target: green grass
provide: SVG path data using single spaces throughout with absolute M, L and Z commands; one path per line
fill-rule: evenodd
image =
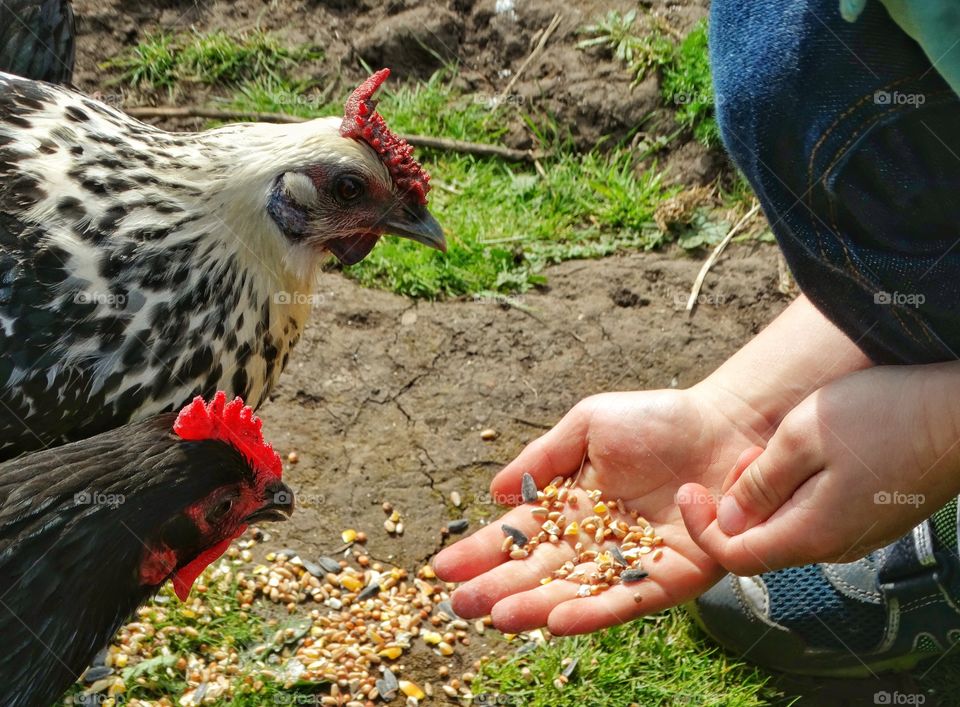
M 679 233 L 660 233 L 652 218 L 659 203 L 680 191 L 664 185 L 655 167 L 637 165 L 645 157 L 613 144 L 586 154 L 576 153 L 552 116 L 530 112 L 521 116 L 539 148 L 546 153 L 539 172 L 531 165 L 447 152 L 417 151 L 434 180 L 429 205 L 448 233 L 449 252 L 445 255 L 405 240 L 389 237 L 363 262 L 345 271 L 359 282 L 414 297 L 431 298 L 466 296 L 478 293 L 518 294 L 543 283 L 544 266 L 567 259 L 601 257 L 623 249 L 650 249 L 678 239 Z M 224 86 L 230 95 L 219 101 L 241 113 L 286 113 L 307 118 L 341 113 L 347 87 L 341 87 L 339 95 L 328 95 L 309 83 L 292 78 L 293 63 L 316 56 L 307 48 L 288 49 L 267 34 L 255 33 L 238 36 L 189 34 L 176 37 L 154 36 L 110 64 L 120 70 L 120 80 L 138 86 L 173 88 L 181 81 L 204 81 Z M 514 106 L 492 107 L 457 89 L 455 68 L 439 71 L 428 81 L 410 85 L 390 83 L 381 92 L 380 110 L 393 130 L 492 144 L 501 142 Z M 633 18 L 610 15 L 607 40 L 615 36 L 623 60 L 657 67 L 675 79 L 673 91 L 690 91 L 706 69 L 695 61 L 706 35 L 691 35 L 690 46 L 677 44 L 654 31 L 648 45 L 632 41 Z M 681 239 L 687 248 L 698 245 L 688 234 Z M 698 118 L 690 118 L 689 129 L 698 132 Z
M 507 704 L 531 707 L 624 707 L 633 703 L 650 707 L 661 705 L 744 707 L 766 705 L 782 697 L 760 670 L 732 660 L 708 643 L 681 611 L 675 610 L 591 635 L 553 640 L 528 654 L 486 663 L 472 689 L 475 695 L 491 695 L 486 704 Z M 554 682 L 563 669 L 563 659 L 577 659 L 577 665 L 567 684 L 557 688 Z
M 322 51 L 306 46 L 290 48 L 286 46 L 275 36 L 256 30 L 247 33 L 229 34 L 222 31 L 208 34 L 193 32 L 175 36 L 162 33 L 153 35 L 124 54 L 105 63 L 104 67 L 119 70 L 119 81 L 140 89 L 170 89 L 182 81 L 210 84 L 234 84 L 257 77 L 268 77 L 281 81 L 298 63 L 317 60 L 323 57 Z
M 185 673 L 175 665 L 180 658 L 198 657 L 205 663 L 213 661 L 218 651 L 237 651 L 248 672 L 256 666 L 256 659 L 251 650 L 254 645 L 268 642 L 274 631 L 263 617 L 241 608 L 238 602 L 236 581 L 232 573 L 225 575 L 209 568 L 198 583 L 206 586 L 206 592 L 199 594 L 196 587 L 190 600 L 183 604 L 177 599 L 169 583 L 140 610 L 135 620 L 151 625 L 154 631 L 140 643 L 141 653 L 150 657 L 119 670 L 126 688 L 125 697 L 152 700 L 183 694 L 188 688 Z M 234 684 L 235 691 L 241 695 L 253 693 L 241 670 Z M 279 686 L 266 684 L 263 689 L 268 694 Z M 78 685 L 67 695 L 74 696 L 82 693 Z M 262 699 L 264 692 L 256 694 L 256 699 Z M 263 704 L 254 700 L 248 704 Z
M 679 125 L 708 147 L 716 147 L 721 143 L 714 115 L 714 94 L 709 62 L 707 23 L 701 20 L 680 43 L 673 40 L 663 25 L 663 20 L 654 15 L 638 15 L 635 9 L 623 14 L 613 11 L 580 31 L 588 37 L 579 43 L 579 48 L 606 47 L 633 72 L 638 82 L 655 70 L 659 72 L 661 96 L 665 104 L 675 106 L 675 116 Z
M 690 130 L 699 141 L 709 147 L 719 146 L 720 137 L 714 114 L 714 94 L 708 52 L 707 24 L 702 20 L 682 41 L 673 60 L 664 66 L 662 74 L 661 93 L 666 102 L 677 106 L 676 119 L 680 125 Z

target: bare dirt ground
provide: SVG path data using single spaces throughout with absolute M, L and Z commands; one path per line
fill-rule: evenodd
M 731 354 L 785 306 L 786 300 L 776 291 L 777 265 L 772 246 L 737 246 L 712 272 L 696 312 L 689 318 L 682 310 L 700 262 L 671 253 L 638 253 L 596 261 L 571 261 L 548 270 L 548 291 L 510 298 L 504 305 L 492 300 L 419 303 L 388 293 L 366 290 L 335 273 L 324 275 L 319 291 L 323 298 L 277 389 L 262 410 L 268 436 L 282 452 L 297 451 L 300 461 L 286 472 L 301 500 L 302 512 L 274 533 L 286 542 L 311 552 L 331 551 L 341 544 L 339 532 L 348 526 L 368 531 L 371 555 L 409 565 L 425 562 L 440 546 L 439 528 L 460 513 L 448 502 L 451 490 L 464 497 L 463 515 L 474 523 L 496 512 L 486 497 L 490 476 L 584 396 L 602 391 L 691 386 Z M 382 501 L 391 501 L 408 519 L 403 538 L 390 538 L 383 529 Z M 481 440 L 481 430 L 491 428 L 499 433 L 494 441 Z
M 322 49 L 326 59 L 301 67 L 301 74 L 335 95 L 344 95 L 366 75 L 360 63 L 391 67 L 395 79 L 426 78 L 446 63 L 456 64 L 461 90 L 479 100 L 498 96 L 515 76 L 556 14 L 561 20 L 542 53 L 529 63 L 511 89 L 509 98 L 525 112 L 546 117 L 580 149 L 640 139 L 648 132 L 666 133 L 674 131 L 674 106 L 661 105 L 657 77 L 652 74 L 635 86 L 633 77 L 607 49 L 578 50 L 579 30 L 610 10 L 626 11 L 639 5 L 625 0 L 586 0 L 574 3 L 551 0 L 164 0 L 75 0 L 79 21 L 77 86 L 88 92 L 104 92 L 125 105 L 172 102 L 166 91 L 153 95 L 112 95 L 116 88 L 105 84 L 110 75 L 101 63 L 159 31 L 174 33 L 188 30 L 241 32 L 259 28 L 276 34 L 292 45 L 309 44 Z M 669 178 L 694 185 L 712 181 L 724 159 L 693 141 L 677 140 L 656 156 Z M 679 37 L 706 15 L 710 0 L 649 0 L 638 4 L 657 13 Z M 202 105 L 224 92 L 198 84 L 179 88 L 171 100 L 178 105 Z M 518 110 L 510 117 L 504 143 L 517 148 L 531 148 L 533 137 Z M 169 121 L 164 127 L 175 129 L 201 129 L 203 120 Z

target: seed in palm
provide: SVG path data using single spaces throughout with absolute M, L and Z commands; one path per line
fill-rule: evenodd
M 577 597 L 593 596 L 617 584 L 638 582 L 649 576 L 642 566 L 643 556 L 656 550 L 655 559 L 661 558 L 663 540 L 643 517 L 637 516 L 633 525 L 613 517 L 613 511 L 627 512 L 622 500 L 603 500 L 601 490 L 588 490 L 584 492 L 592 505 L 593 514 L 579 521 L 566 519 L 579 506 L 578 497 L 571 478 L 556 478 L 540 492 L 531 474 L 524 474 L 521 483 L 522 496 L 525 503 L 536 504 L 530 512 L 541 524 L 539 532 L 531 538 L 517 528 L 502 523 L 501 529 L 505 536 L 501 549 L 515 560 L 527 559 L 541 543 L 557 544 L 563 538 L 573 538 L 576 560 L 566 562 L 549 576 L 541 579 L 542 585 L 558 578 L 578 583 Z M 587 549 L 578 539 L 582 530 L 598 549 Z M 588 570 L 585 563 L 593 563 L 595 569 Z M 612 541 L 607 548 L 602 547 Z

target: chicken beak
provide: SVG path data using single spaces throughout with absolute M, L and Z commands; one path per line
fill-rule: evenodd
M 295 506 L 295 497 L 292 490 L 284 483 L 278 481 L 269 485 L 265 490 L 266 504 L 246 518 L 246 522 L 251 523 L 269 521 L 284 521 L 293 513 Z
M 443 252 L 447 252 L 447 246 L 442 227 L 425 206 L 420 204 L 411 205 L 401 201 L 386 217 L 383 223 L 385 233 L 408 238 Z

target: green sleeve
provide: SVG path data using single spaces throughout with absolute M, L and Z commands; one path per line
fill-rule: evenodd
M 880 0 L 887 9 L 892 18 L 921 46 L 935 68 L 946 80 L 956 93 L 960 94 L 960 0 Z M 868 0 L 841 0 L 841 13 L 846 20 L 855 21 L 862 11 Z

